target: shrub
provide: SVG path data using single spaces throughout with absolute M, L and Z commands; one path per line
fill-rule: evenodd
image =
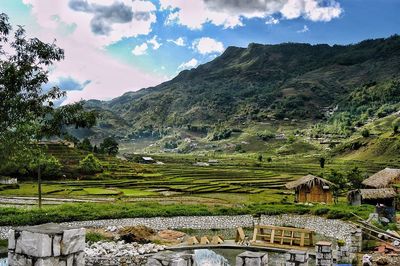
M 260 139 L 264 141 L 269 141 L 267 140 L 273 139 L 275 138 L 275 134 L 269 131 L 265 131 L 257 133 L 257 135 Z
M 92 154 L 88 154 L 86 157 L 79 162 L 79 168 L 82 174 L 93 174 L 97 173 L 102 172 L 102 166 L 99 160 Z
M 361 131 L 361 135 L 365 138 L 368 138 L 370 135 L 370 133 L 368 129 L 364 129 Z
M 85 242 L 92 243 L 93 243 L 101 241 L 106 241 L 110 240 L 109 238 L 98 232 L 87 232 L 85 236 Z
M 58 159 L 51 155 L 40 159 L 40 161 L 41 173 L 43 177 L 55 177 L 60 176 L 61 172 L 62 165 L 59 161 Z M 36 161 L 29 165 L 29 171 L 33 173 L 36 173 L 38 168 L 38 162 Z

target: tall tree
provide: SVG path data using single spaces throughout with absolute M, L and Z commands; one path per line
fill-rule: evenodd
M 0 17 L 0 143 L 0 162 L 12 161 L 16 162 L 23 158 L 34 158 L 38 167 L 39 195 L 40 199 L 40 178 L 41 158 L 40 151 L 34 144 L 45 136 L 62 135 L 66 126 L 71 125 L 78 127 L 91 127 L 96 121 L 95 113 L 84 111 L 82 103 L 78 103 L 60 108 L 54 108 L 54 101 L 66 95 L 57 86 L 45 91 L 42 86 L 48 82 L 49 68 L 56 62 L 64 59 L 64 51 L 53 43 L 45 43 L 36 38 L 27 38 L 23 27 L 18 26 L 12 34 L 12 28 L 7 15 L 1 12 Z
M 119 146 L 117 141 L 112 137 L 108 137 L 103 140 L 104 141 L 100 144 L 100 148 L 101 152 L 106 153 L 109 155 L 117 155 L 119 150 Z

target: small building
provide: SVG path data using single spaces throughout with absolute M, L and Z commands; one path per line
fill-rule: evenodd
M 146 164 L 153 164 L 157 162 L 151 157 L 142 157 L 141 159 L 141 163 Z
M 379 217 L 385 217 L 394 222 L 396 211 L 396 201 L 397 195 L 396 191 L 392 188 L 379 188 L 377 189 L 359 189 L 351 191 L 348 193 L 347 197 L 349 204 L 354 206 L 358 206 L 362 204 L 368 204 L 376 206 L 376 213 L 378 213 Z
M 333 196 L 332 189 L 335 185 L 331 182 L 323 178 L 311 175 L 307 175 L 297 180 L 290 182 L 285 185 L 287 189 L 295 189 L 295 202 L 305 202 L 324 203 L 331 204 L 333 201 Z
M 363 181 L 362 184 L 367 188 L 387 188 L 392 187 L 396 184 L 400 184 L 400 169 L 398 169 L 386 168 L 372 175 L 368 178 Z
M 381 188 L 379 189 L 360 189 L 349 191 L 347 197 L 349 204 L 354 206 L 358 206 L 362 204 L 369 204 L 374 205 L 383 204 L 387 206 L 395 207 L 395 199 L 397 195 L 396 191 L 392 188 Z
M 1 177 L 0 178 L 0 184 L 3 185 L 10 185 L 17 184 L 18 182 L 17 178 Z

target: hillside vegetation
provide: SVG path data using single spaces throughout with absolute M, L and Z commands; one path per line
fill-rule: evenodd
M 127 93 L 110 101 L 87 101 L 87 108 L 98 110 L 102 115 L 97 133 L 114 134 L 120 137 L 131 138 L 165 135 L 169 127 L 187 128 L 197 132 L 211 132 L 216 124 L 235 125 L 253 121 L 264 121 L 290 119 L 313 120 L 323 120 L 326 116 L 326 112 L 337 107 L 337 112 L 346 111 L 356 112 L 360 115 L 366 112 L 375 112 L 383 105 L 387 104 L 387 109 L 399 100 L 399 84 L 397 78 L 400 72 L 400 36 L 393 36 L 386 39 L 367 40 L 354 45 L 316 45 L 293 43 L 274 45 L 251 44 L 246 48 L 228 47 L 224 53 L 210 62 L 199 66 L 195 69 L 182 71 L 176 78 L 155 87 Z M 348 110 L 351 105 L 356 110 Z M 389 110 L 381 110 L 382 113 Z

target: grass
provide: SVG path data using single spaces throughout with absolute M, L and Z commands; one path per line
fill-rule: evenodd
M 319 205 L 311 206 L 288 204 L 251 204 L 233 207 L 223 206 L 208 206 L 197 204 L 180 204 L 163 204 L 148 202 L 142 202 L 140 203 L 94 203 L 64 204 L 56 206 L 45 207 L 41 210 L 37 208 L 26 209 L 9 207 L 0 207 L 0 225 L 10 225 L 14 226 L 38 224 L 52 222 L 65 222 L 104 219 L 131 218 L 140 217 L 153 217 L 160 216 L 164 217 L 183 216 L 227 215 L 252 214 L 250 215 L 263 214 L 269 215 L 290 214 L 313 214 L 334 219 L 353 219 L 353 213 L 366 219 L 374 207 L 368 205 L 356 207 L 345 205 L 335 205 L 331 206 Z

